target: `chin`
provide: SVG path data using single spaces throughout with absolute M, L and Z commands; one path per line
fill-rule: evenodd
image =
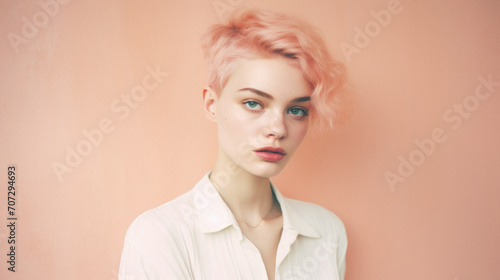
M 247 172 L 259 177 L 263 177 L 268 178 L 276 176 L 283 170 L 286 165 L 286 163 L 266 162 L 261 162 L 257 164 L 248 168 L 246 168 Z

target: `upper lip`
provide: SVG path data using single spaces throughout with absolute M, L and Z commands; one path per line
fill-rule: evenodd
M 267 147 L 263 147 L 255 150 L 255 152 L 265 152 L 278 153 L 284 155 L 286 155 L 286 153 L 282 148 L 278 147 L 269 146 Z

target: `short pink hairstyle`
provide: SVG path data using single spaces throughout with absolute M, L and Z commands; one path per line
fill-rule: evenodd
M 339 92 L 346 82 L 344 65 L 330 56 L 324 42 L 317 31 L 305 21 L 275 12 L 259 10 L 250 10 L 246 11 L 233 13 L 227 24 L 217 24 L 211 27 L 203 39 L 202 44 L 209 72 L 209 87 L 218 94 L 222 91 L 234 68 L 241 59 L 264 58 L 279 56 L 283 57 L 301 70 L 306 80 L 311 84 L 313 91 L 311 96 L 312 108 L 310 115 L 312 120 L 321 127 L 333 127 L 334 123 L 339 123 L 343 113 Z

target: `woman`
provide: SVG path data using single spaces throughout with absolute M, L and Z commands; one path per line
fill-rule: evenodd
M 228 24 L 213 26 L 206 36 L 203 45 L 209 69 L 209 86 L 203 92 L 203 107 L 207 118 L 218 125 L 218 151 L 214 168 L 203 177 L 191 191 L 163 205 L 142 214 L 133 222 L 127 232 L 120 267 L 120 279 L 344 279 L 347 242 L 345 229 L 340 219 L 328 210 L 315 204 L 284 198 L 268 178 L 275 176 L 285 167 L 305 136 L 310 122 L 315 124 L 332 123 L 337 118 L 339 102 L 337 91 L 343 84 L 343 66 L 331 59 L 322 40 L 308 24 L 284 15 L 267 11 L 248 11 L 233 15 Z

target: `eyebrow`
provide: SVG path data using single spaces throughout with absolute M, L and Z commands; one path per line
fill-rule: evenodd
M 252 88 L 243 88 L 239 90 L 238 91 L 238 92 L 245 91 L 249 91 L 253 93 L 268 99 L 273 100 L 274 100 L 273 96 L 265 92 Z M 293 99 L 292 102 L 303 102 L 308 101 L 312 98 L 309 96 L 304 96 L 306 97 L 301 97 Z

